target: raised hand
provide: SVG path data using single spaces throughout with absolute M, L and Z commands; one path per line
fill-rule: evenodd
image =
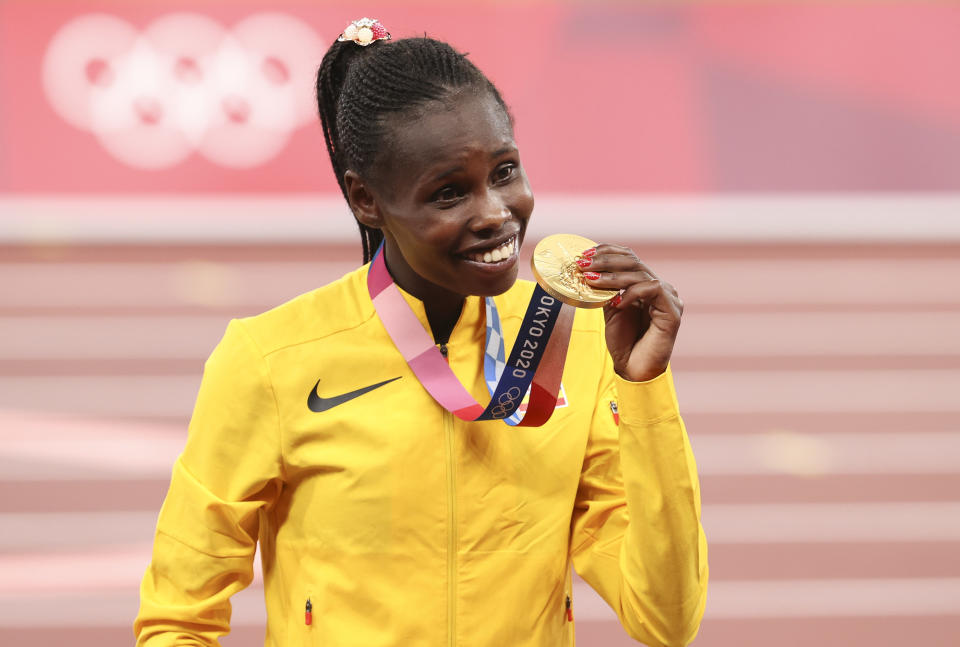
M 607 244 L 601 244 L 584 252 L 578 264 L 588 285 L 596 288 L 621 290 L 621 294 L 610 301 L 604 308 L 606 327 L 606 341 L 616 372 L 623 378 L 633 381 L 645 381 L 660 375 L 669 363 L 681 321 L 683 303 L 674 287 L 660 278 L 627 247 Z

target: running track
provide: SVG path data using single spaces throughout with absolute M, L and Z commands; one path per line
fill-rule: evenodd
M 644 258 L 680 290 L 688 306 L 674 364 L 681 402 L 700 467 L 712 576 L 706 619 L 695 644 L 702 647 L 895 645 L 956 646 L 960 640 L 960 246 L 663 245 L 643 248 Z M 0 645 L 130 645 L 138 582 L 148 560 L 153 525 L 174 456 L 179 450 L 204 360 L 232 316 L 253 314 L 340 275 L 357 261 L 354 247 L 0 247 Z M 611 612 L 581 583 L 574 601 L 579 645 L 608 647 L 634 644 L 623 636 Z M 262 643 L 262 591 L 257 584 L 234 599 L 234 631 L 224 645 L 253 645 Z

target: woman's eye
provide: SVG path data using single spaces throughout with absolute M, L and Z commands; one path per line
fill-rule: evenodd
M 445 186 L 432 195 L 432 201 L 440 203 L 448 203 L 455 202 L 460 197 L 460 193 L 454 186 Z
M 494 172 L 494 181 L 499 183 L 511 179 L 515 173 L 516 167 L 513 163 L 508 163 L 498 167 Z

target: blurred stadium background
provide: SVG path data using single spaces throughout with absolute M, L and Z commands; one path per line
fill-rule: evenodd
M 953 2 L 797 2 L 705 3 L 595 2 L 332 3 L 320 0 L 238 1 L 0 0 L 0 643 L 7 645 L 129 645 L 140 577 L 148 561 L 153 525 L 185 430 L 204 361 L 231 317 L 253 314 L 338 277 L 360 261 L 355 229 L 333 181 L 313 107 L 311 77 L 321 54 L 349 20 L 365 15 L 381 19 L 397 37 L 425 32 L 450 41 L 470 55 L 501 87 L 514 113 L 524 161 L 539 199 L 531 238 L 562 230 L 629 244 L 680 289 L 688 306 L 675 360 L 679 394 L 700 466 L 712 575 L 708 612 L 696 645 L 715 647 L 762 645 L 959 645 L 960 637 L 960 4 Z M 581 582 L 574 603 L 579 645 L 628 645 L 612 613 Z M 262 588 L 257 583 L 235 599 L 232 646 L 262 643 Z

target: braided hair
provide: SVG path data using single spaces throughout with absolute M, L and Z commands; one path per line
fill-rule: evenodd
M 509 116 L 509 112 L 498 90 L 468 58 L 445 43 L 425 36 L 391 41 L 381 41 L 365 48 L 348 41 L 335 41 L 324 56 L 317 75 L 317 101 L 325 139 L 332 166 L 342 192 L 348 200 L 344 174 L 349 169 L 368 179 L 374 176 L 374 166 L 380 154 L 389 149 L 390 141 L 388 126 L 388 117 L 416 109 L 432 101 L 439 101 L 466 87 L 489 92 Z M 366 226 L 358 220 L 363 250 L 363 262 L 368 263 L 384 238 L 381 231 Z

